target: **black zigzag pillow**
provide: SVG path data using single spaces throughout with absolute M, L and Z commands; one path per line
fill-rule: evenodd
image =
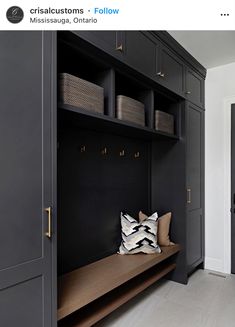
M 121 213 L 122 240 L 118 253 L 123 254 L 133 254 L 142 252 L 148 254 L 156 253 L 160 253 L 161 250 L 157 243 L 157 223 L 158 215 L 155 211 L 155 213 L 149 217 L 141 223 L 137 222 L 136 220 L 126 213 Z

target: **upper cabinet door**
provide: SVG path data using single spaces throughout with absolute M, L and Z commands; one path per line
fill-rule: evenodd
M 185 87 L 185 95 L 188 100 L 196 104 L 201 107 L 204 107 L 204 80 L 202 77 L 192 70 L 188 68 L 186 70 L 186 75 L 185 82 L 186 80 Z
M 159 52 L 159 47 L 157 43 L 152 41 L 151 39 L 142 32 L 132 31 L 127 31 L 125 34 L 126 45 L 125 52 L 125 59 L 128 65 L 135 69 L 151 78 L 153 78 L 155 74 L 156 68 L 156 58 L 158 58 Z
M 1 95 L 0 118 L 0 151 L 1 155 L 0 186 L 0 314 L 0 326 L 15 326 L 52 327 L 52 321 L 52 285 L 52 270 L 51 266 L 52 252 L 52 240 L 46 236 L 49 226 L 48 214 L 44 209 L 52 205 L 52 184 L 51 135 L 52 100 L 51 96 L 52 82 L 52 48 L 54 44 L 53 33 L 47 32 L 0 32 L 1 49 L 0 54 L 0 83 Z
M 157 58 L 158 65 L 157 66 L 156 76 L 155 80 L 167 88 L 175 92 L 180 95 L 183 95 L 184 77 L 184 65 L 182 61 L 171 51 L 166 47 L 162 45 L 161 49 L 160 58 Z
M 80 37 L 85 40 L 96 46 L 98 48 L 118 58 L 118 59 L 122 59 L 123 54 L 125 51 L 125 47 L 124 32 L 120 31 L 77 31 L 73 33 L 75 33 Z

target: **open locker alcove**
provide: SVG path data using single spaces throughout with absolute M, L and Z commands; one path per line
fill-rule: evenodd
M 59 272 L 64 273 L 102 258 L 117 251 L 120 241 L 120 212 L 124 211 L 136 216 L 141 208 L 145 213 L 150 211 L 150 181 L 149 177 L 150 171 L 150 160 L 149 145 L 147 141 L 137 140 L 121 136 L 88 130 L 81 130 L 71 124 L 66 126 L 60 133 L 58 155 L 58 204 L 58 219 L 59 227 L 58 231 L 59 245 Z M 125 155 L 119 156 L 124 149 Z M 139 157 L 134 157 L 139 151 Z
M 105 61 L 100 57 L 96 58 L 88 45 L 80 47 L 79 39 L 71 43 L 70 34 L 62 33 L 58 41 L 58 73 L 67 72 L 104 87 L 104 114 L 95 113 L 60 103 L 58 111 L 58 270 L 59 278 L 58 317 L 60 326 L 88 326 L 97 321 L 160 278 L 176 269 L 176 253 L 180 250 L 178 245 L 163 249 L 163 254 L 150 256 L 138 255 L 130 257 L 116 254 L 121 240 L 120 211 L 125 211 L 137 218 L 140 210 L 149 214 L 156 210 L 161 214 L 167 211 L 173 211 L 174 225 L 179 224 L 183 212 L 178 203 L 185 186 L 179 176 L 184 167 L 181 163 L 179 141 L 183 132 L 184 108 L 182 98 L 165 92 L 140 78 L 127 69 L 110 61 Z M 115 97 L 120 94 L 134 98 L 145 103 L 145 128 L 130 122 L 122 121 L 116 118 Z M 154 109 L 159 106 L 164 111 L 173 114 L 175 123 L 173 135 L 154 130 Z M 183 244 L 178 228 L 176 228 L 170 232 L 175 242 Z M 186 276 L 179 265 L 178 270 L 179 280 L 185 281 Z M 166 174 L 164 167 L 171 164 L 174 160 L 174 167 Z M 161 193 L 161 204 L 156 197 L 157 192 Z M 89 285 L 93 285 L 89 292 Z M 92 280 L 96 281 L 94 287 Z

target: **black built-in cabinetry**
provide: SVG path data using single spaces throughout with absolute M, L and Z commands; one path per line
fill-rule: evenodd
M 166 32 L 143 32 L 129 31 L 125 32 L 105 31 L 94 32 L 91 31 L 87 32 L 75 32 L 78 36 L 87 41 L 133 68 L 152 79 L 159 84 L 197 105 L 204 108 L 204 87 L 205 71 L 202 66 L 197 67 L 197 63 L 195 59 L 188 55 L 188 53 L 173 40 L 173 44 L 171 44 L 172 40 Z
M 173 39 L 166 32 L 108 31 L 79 31 L 73 32 L 1 32 L 0 37 L 2 48 L 0 56 L 2 98 L 0 127 L 1 170 L 0 199 L 0 255 L 0 326 L 57 327 L 57 276 L 116 252 L 120 239 L 119 211 L 124 209 L 135 216 L 140 208 L 148 213 L 156 210 L 161 214 L 167 211 L 173 211 L 171 230 L 172 240 L 181 245 L 181 250 L 176 259 L 176 268 L 168 277 L 182 283 L 187 283 L 188 274 L 204 262 L 204 82 L 206 70 Z M 70 106 L 56 103 L 58 73 L 67 72 L 104 87 L 105 103 L 104 115 L 90 112 Z M 145 103 L 145 127 L 116 119 L 115 100 L 120 93 Z M 154 110 L 162 110 L 175 116 L 174 135 L 156 131 L 154 127 Z M 63 318 L 60 325 L 71 326 Z M 120 156 L 121 150 L 125 150 L 125 157 Z M 48 235 L 50 224 L 52 236 Z M 101 152 L 106 147 L 109 153 Z

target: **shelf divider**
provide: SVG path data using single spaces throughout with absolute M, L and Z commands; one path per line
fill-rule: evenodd
M 155 128 L 154 127 L 153 122 L 154 116 L 153 118 L 154 108 L 154 91 L 150 89 L 151 90 L 146 90 L 141 92 L 139 96 L 140 101 L 144 103 L 145 103 L 145 114 L 146 126 L 151 129 Z
M 111 68 L 97 74 L 94 80 L 94 82 L 103 87 L 104 89 L 104 111 L 106 115 L 111 117 L 115 117 L 115 73 L 114 69 Z

